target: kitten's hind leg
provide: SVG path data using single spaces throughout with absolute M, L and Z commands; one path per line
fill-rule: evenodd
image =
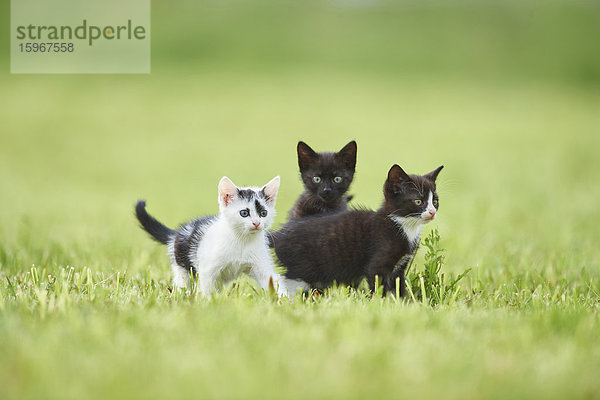
M 191 279 L 193 275 L 193 271 L 189 269 L 184 268 L 176 264 L 172 264 L 173 276 L 173 284 L 174 288 L 179 289 L 185 289 L 188 293 L 191 292 Z
M 173 274 L 173 283 L 174 289 L 183 289 L 190 293 L 192 288 L 191 285 L 191 280 L 192 272 L 190 268 L 185 268 L 179 265 L 176 260 L 174 242 L 172 241 L 167 244 L 168 253 L 171 263 Z

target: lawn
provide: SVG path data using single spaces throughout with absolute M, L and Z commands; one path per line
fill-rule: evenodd
M 270 7 L 243 2 L 237 7 L 209 2 L 202 5 L 153 5 L 153 67 L 151 75 L 0 75 L 0 398 L 408 398 L 600 398 L 600 249 L 598 245 L 600 213 L 600 53 L 592 38 L 599 35 L 596 3 L 455 3 L 451 6 L 414 4 L 341 7 L 335 3 Z M 387 171 L 395 162 L 411 173 L 425 173 L 444 163 L 438 182 L 440 205 L 438 218 L 423 233 L 439 230 L 445 278 L 472 269 L 459 283 L 460 290 L 439 302 L 378 297 L 340 287 L 315 298 L 277 299 L 243 278 L 209 299 L 170 292 L 170 266 L 165 248 L 151 241 L 138 226 L 132 211 L 137 198 L 147 199 L 149 212 L 172 227 L 194 216 L 217 213 L 217 183 L 224 174 L 240 185 L 261 185 L 280 174 L 277 224 L 282 224 L 301 189 L 295 153 L 296 142 L 302 139 L 318 150 L 336 150 L 354 138 L 358 144 L 357 174 L 351 189 L 357 205 L 378 208 Z M 424 269 L 426 249 L 422 245 L 412 269 L 416 273 Z

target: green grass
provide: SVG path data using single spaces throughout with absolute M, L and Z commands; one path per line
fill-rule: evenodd
M 600 111 L 597 5 L 591 2 L 513 3 L 418 5 L 410 2 L 375 7 L 301 6 L 260 7 L 205 4 L 168 8 L 155 2 L 153 12 L 153 74 L 146 76 L 0 76 L 0 398 L 435 398 L 600 398 L 600 249 L 598 245 L 600 213 Z M 394 162 L 412 173 L 425 173 L 444 163 L 439 179 L 440 210 L 436 222 L 425 228 L 421 247 L 411 269 L 411 293 L 402 301 L 336 288 L 318 297 L 276 300 L 244 277 L 209 300 L 170 292 L 170 269 L 165 249 L 149 240 L 132 215 L 136 199 L 146 198 L 149 212 L 172 227 L 193 216 L 217 212 L 216 185 L 223 174 L 242 185 L 260 185 L 281 174 L 277 224 L 281 224 L 300 191 L 294 145 L 301 139 L 318 149 L 339 149 L 352 138 L 358 141 L 357 174 L 351 190 L 358 204 L 374 208 L 381 204 L 383 180 Z M 450 289 L 452 280 L 470 267 L 470 272 Z
M 415 303 L 376 298 L 338 288 L 314 300 L 279 300 L 255 290 L 243 281 L 209 300 L 170 294 L 164 281 L 156 280 L 149 271 L 127 276 L 66 268 L 49 277 L 35 270 L 13 278 L 0 304 L 3 318 L 0 329 L 3 339 L 1 372 L 4 398 L 42 397 L 47 398 L 84 397 L 157 398 L 172 397 L 277 398 L 331 397 L 358 398 L 409 396 L 492 397 L 594 397 L 598 395 L 597 373 L 599 366 L 597 301 L 589 291 L 545 286 L 524 289 L 520 292 L 499 288 L 493 293 L 457 301 L 434 309 Z

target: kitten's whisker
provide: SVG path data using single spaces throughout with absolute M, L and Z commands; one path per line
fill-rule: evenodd
M 419 216 L 422 214 L 419 212 L 414 212 L 416 213 L 411 213 L 401 217 L 405 218 Z M 395 209 L 397 210 L 393 210 L 390 214 L 393 214 L 401 210 L 399 209 Z

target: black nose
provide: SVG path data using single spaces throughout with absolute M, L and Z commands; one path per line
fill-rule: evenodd
M 334 195 L 331 188 L 323 188 L 320 194 L 320 195 L 323 199 L 327 200 L 331 199 Z

